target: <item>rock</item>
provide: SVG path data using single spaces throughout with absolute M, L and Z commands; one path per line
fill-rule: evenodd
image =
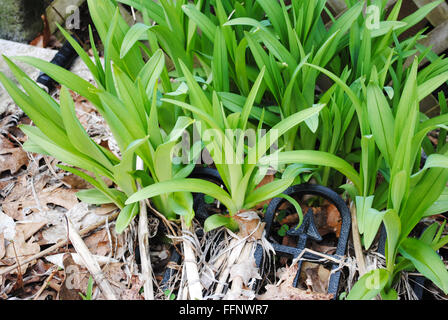
M 28 42 L 35 38 L 42 29 L 43 27 L 43 23 L 41 17 L 45 9 L 45 0 L 0 0 L 0 38 L 21 42 Z
M 15 42 L 0 39 L 0 54 L 8 57 L 19 56 L 31 56 L 43 59 L 47 61 L 51 60 L 57 52 L 56 50 L 51 50 L 27 45 Z M 0 115 L 4 113 L 12 113 L 18 110 L 13 101 L 0 83 Z M 18 63 L 16 62 L 19 67 L 33 79 L 37 79 L 40 71 L 24 63 Z M 8 66 L 2 57 L 0 57 L 0 72 L 3 72 L 8 78 L 15 79 L 10 71 Z
M 0 72 L 2 72 L 9 78 L 14 79 L 14 78 L 10 71 L 8 66 L 1 55 L 4 55 L 8 57 L 21 56 L 30 56 L 42 59 L 48 61 L 52 60 L 57 51 L 55 50 L 41 48 L 20 43 L 0 39 Z M 0 83 L 0 116 L 10 114 L 18 111 L 19 110 L 9 95 Z M 89 81 L 93 82 L 93 78 L 89 70 L 79 57 L 77 58 L 72 67 L 72 72 Z M 40 71 L 24 63 L 14 61 L 18 66 L 34 80 L 36 80 L 40 73 Z

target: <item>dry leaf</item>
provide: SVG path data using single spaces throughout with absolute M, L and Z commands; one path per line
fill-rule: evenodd
M 82 281 L 86 274 L 81 272 L 81 268 L 76 264 L 70 254 L 66 254 L 63 258 L 63 264 L 65 272 L 65 277 L 63 282 L 60 288 L 59 295 L 59 300 L 82 300 L 81 296 L 79 295 Z
M 61 268 L 65 268 L 64 266 L 64 262 L 66 258 L 66 254 L 62 253 L 61 254 L 57 254 L 44 257 L 47 261 Z M 119 261 L 117 260 L 112 258 L 104 257 L 105 256 L 92 255 L 98 263 L 101 266 L 110 263 L 115 263 Z M 76 253 L 71 253 L 71 255 L 73 262 L 77 265 L 81 267 L 85 267 L 84 262 L 80 255 Z
M 100 216 L 108 215 L 112 213 L 119 208 L 114 204 L 104 204 L 99 207 L 93 209 L 95 215 L 102 215 Z
M 327 217 L 327 225 L 330 230 L 335 233 L 338 238 L 339 238 L 340 233 L 342 225 L 342 219 L 339 212 L 336 207 L 332 204 L 330 204 L 326 207 Z
M 251 279 L 261 279 L 261 277 L 258 272 L 258 269 L 256 265 L 255 259 L 253 255 L 251 255 L 250 258 L 240 263 L 235 264 L 231 266 L 230 273 L 230 281 L 231 281 L 237 277 L 240 277 L 245 285 L 248 286 Z
M 85 180 L 73 174 L 69 174 L 69 175 L 64 176 L 61 180 L 66 186 L 71 188 L 74 189 L 85 189 L 92 188 L 92 185 Z
M 106 256 L 110 253 L 111 249 L 111 246 L 113 246 L 112 242 L 114 241 L 112 234 L 111 237 L 111 241 L 109 241 L 109 238 L 106 229 L 102 229 L 94 233 L 88 237 L 84 239 L 84 241 L 87 246 L 89 250 L 93 255 Z
M 266 291 L 264 294 L 257 296 L 257 300 L 330 300 L 333 298 L 333 294 L 319 293 L 313 292 L 309 290 L 304 290 L 297 288 L 293 287 L 293 282 L 297 272 L 298 268 L 297 264 L 292 265 L 294 266 L 283 268 L 278 273 L 280 279 L 278 283 L 275 285 L 270 284 L 266 285 Z
M 42 213 L 34 213 L 33 215 L 35 219 L 40 219 L 45 218 L 51 226 L 42 231 L 42 240 L 39 241 L 40 244 L 47 244 L 54 243 L 67 238 L 67 228 L 65 214 L 68 216 L 76 228 L 80 230 L 104 220 L 104 217 L 96 215 L 89 208 L 88 204 L 81 202 L 72 207 L 70 210 L 65 213 L 61 212 L 61 210 L 52 210 Z
M 20 270 L 23 275 L 29 266 L 34 265 L 36 261 L 32 261 L 25 264 L 22 262 L 30 256 L 36 254 L 40 252 L 40 246 L 36 243 L 35 243 L 33 238 L 26 242 L 24 236 L 22 232 L 17 232 L 13 242 L 9 243 L 6 248 L 6 252 L 3 260 L 9 260 L 14 264 L 18 259 L 21 267 Z M 17 269 L 15 269 L 10 273 L 14 274 L 17 273 Z M 0 272 L 3 268 L 0 268 Z M 17 258 L 15 257 L 17 253 Z
M 130 289 L 126 289 L 121 292 L 120 299 L 123 300 L 144 300 L 144 299 L 140 293 L 139 294 L 141 288 L 143 285 L 143 281 L 140 280 L 138 276 L 134 275 L 133 275 L 131 279 L 131 283 L 132 285 Z
M 260 217 L 256 211 L 242 211 L 233 216 L 239 226 L 238 236 L 244 238 L 251 235 L 249 240 L 260 240 L 262 237 L 265 225 L 265 222 L 261 223 Z
M 19 171 L 22 166 L 28 166 L 29 160 L 27 153 L 21 148 L 2 148 L 0 151 L 0 173 L 7 171 L 10 171 L 11 174 L 14 174 Z
M 328 288 L 328 284 L 331 272 L 322 265 L 308 262 L 304 262 L 302 266 L 300 277 L 300 281 L 306 283 L 313 292 L 320 293 L 326 293 Z
M 27 240 L 44 226 L 47 224 L 44 222 L 27 222 L 23 221 L 16 224 L 16 228 L 18 232 L 22 232 L 24 235 L 25 240 Z
M 21 220 L 25 219 L 24 209 L 29 209 L 36 212 L 39 205 L 42 210 L 48 210 L 45 204 L 54 203 L 64 207 L 73 203 L 76 198 L 73 194 L 70 202 L 64 204 L 62 199 L 55 198 L 56 203 L 51 201 L 52 192 L 55 194 L 60 184 L 45 188 L 50 182 L 51 175 L 47 172 L 40 174 L 35 174 L 31 178 L 26 175 L 19 176 L 14 186 L 2 203 L 3 211 L 8 215 L 16 220 Z M 33 189 L 36 196 L 36 198 L 33 193 Z M 74 193 L 72 190 L 68 192 Z M 49 203 L 45 201 L 49 199 Z
M 116 285 L 121 284 L 125 287 L 127 287 L 127 276 L 123 269 L 124 263 L 118 262 L 112 262 L 108 264 L 108 265 L 104 267 L 103 271 L 104 275 L 110 282 L 115 284 Z

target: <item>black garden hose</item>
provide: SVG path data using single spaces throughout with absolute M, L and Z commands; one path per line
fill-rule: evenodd
M 78 55 L 70 43 L 67 40 L 59 51 L 58 51 L 50 62 L 56 65 L 66 69 L 70 69 Z M 45 73 L 40 73 L 36 81 L 47 88 L 49 92 L 53 91 L 57 83 L 57 82 Z

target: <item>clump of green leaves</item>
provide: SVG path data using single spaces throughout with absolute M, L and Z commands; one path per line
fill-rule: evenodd
M 260 73 L 254 86 L 251 90 L 241 113 L 232 113 L 226 116 L 221 102 L 216 92 L 213 93 L 211 99 L 202 91 L 198 83 L 185 65 L 180 61 L 189 89 L 189 96 L 190 104 L 172 99 L 162 99 L 165 101 L 181 107 L 192 112 L 197 121 L 201 123 L 199 130 L 202 140 L 212 159 L 224 183 L 226 191 L 210 182 L 198 179 L 178 179 L 155 184 L 142 189 L 130 197 L 126 203 L 131 204 L 146 198 L 152 197 L 169 192 L 179 192 L 188 191 L 204 193 L 220 201 L 228 209 L 229 216 L 217 215 L 209 217 L 205 223 L 205 229 L 210 230 L 224 225 L 235 230 L 236 224 L 232 217 L 243 209 L 252 209 L 257 204 L 278 195 L 291 185 L 295 178 L 297 170 L 287 170 L 283 173 L 282 178 L 269 183 L 259 188 L 256 188 L 267 172 L 268 167 L 261 167 L 257 165 L 258 161 L 280 137 L 293 127 L 320 112 L 324 106 L 323 105 L 301 111 L 281 121 L 263 136 L 255 135 L 253 145 L 248 145 L 245 139 L 245 133 L 248 128 L 248 118 L 264 74 L 264 69 Z M 258 129 L 262 128 L 260 122 Z
M 16 59 L 37 67 L 62 84 L 59 103 L 38 86 L 6 56 L 5 60 L 24 91 L 20 90 L 6 75 L 0 74 L 0 80 L 15 101 L 33 121 L 36 126 L 21 126 L 29 138 L 24 146 L 26 150 L 52 156 L 69 165 L 60 165 L 61 168 L 79 176 L 91 184 L 95 188 L 82 191 L 77 194 L 80 199 L 88 203 L 98 204 L 115 203 L 121 210 L 116 227 L 118 232 L 123 231 L 139 211 L 139 204 L 125 205 L 126 198 L 137 191 L 137 183 L 144 187 L 150 184 L 175 178 L 185 178 L 194 168 L 193 164 L 189 166 L 174 165 L 172 159 L 175 145 L 185 129 L 193 123 L 193 119 L 175 113 L 167 117 L 158 99 L 158 83 L 166 63 L 161 50 L 156 50 L 146 62 L 137 45 L 129 48 L 125 57 L 120 57 L 119 50 L 129 28 L 120 15 L 118 9 L 107 1 L 95 2 L 89 1 L 89 7 L 96 26 L 105 46 L 104 67 L 94 47 L 94 63 L 72 37 L 62 29 L 61 30 L 89 68 L 96 81 L 97 87 L 63 68 L 41 60 L 30 57 L 16 57 Z M 120 150 L 121 158 L 94 142 L 89 136 L 77 118 L 73 101 L 70 95 L 68 88 L 89 99 L 106 121 Z M 185 192 L 178 194 L 170 193 L 153 199 L 155 206 L 170 219 L 174 219 L 177 214 L 187 215 L 187 223 L 194 217 L 191 193 Z M 137 157 L 141 158 L 144 165 L 141 171 L 136 169 Z M 103 178 L 110 179 L 115 184 L 115 188 L 108 188 Z M 107 26 L 97 16 L 100 10 L 103 18 L 108 17 Z M 165 121 L 160 120 L 159 114 L 165 115 Z M 166 125 L 160 128 L 159 123 Z

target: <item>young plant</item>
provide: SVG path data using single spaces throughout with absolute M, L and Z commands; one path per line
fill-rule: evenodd
M 414 267 L 444 291 L 448 289 L 448 273 L 434 249 L 444 245 L 448 239 L 440 239 L 440 232 L 431 238 L 429 230 L 424 236 L 425 242 L 408 236 L 424 216 L 446 211 L 448 207 L 445 202 L 437 201 L 445 199 L 446 185 L 448 178 L 447 156 L 448 148 L 442 147 L 441 154 L 430 154 L 423 169 L 419 170 L 420 156 L 422 143 L 429 131 L 445 126 L 448 122 L 446 114 L 420 122 L 419 102 L 448 79 L 448 72 L 433 74 L 433 77 L 420 77 L 423 82 L 418 83 L 417 67 L 420 60 L 416 59 L 409 73 L 400 99 L 396 108 L 391 107 L 380 86 L 378 75 L 374 70 L 368 86 L 362 91 L 366 93 L 363 100 L 358 99 L 355 93 L 331 72 L 321 70 L 344 89 L 357 109 L 362 134 L 360 169 L 359 173 L 346 161 L 333 155 L 318 151 L 294 151 L 280 153 L 273 164 L 271 156 L 260 159 L 262 165 L 274 164 L 295 163 L 315 164 L 332 167 L 345 175 L 354 184 L 345 186 L 352 199 L 356 199 L 357 217 L 360 233 L 364 234 L 364 247 L 369 248 L 382 222 L 386 225 L 387 237 L 386 258 L 387 268 L 383 270 L 375 270 L 362 277 L 357 283 L 347 298 L 352 299 L 370 298 L 380 293 L 385 298 L 397 298 L 393 287 L 398 279 L 400 271 Z M 385 180 L 374 192 L 378 168 L 382 172 Z M 370 284 L 374 279 L 377 285 Z M 378 157 L 376 147 L 380 153 Z
M 368 108 L 371 114 L 381 115 L 381 119 L 371 118 L 372 133 L 378 147 L 385 160 L 388 173 L 388 191 L 386 208 L 381 212 L 375 209 L 369 208 L 364 213 L 374 214 L 378 220 L 382 220 L 386 228 L 387 233 L 386 256 L 386 270 L 375 274 L 379 279 L 380 285 L 374 288 L 366 287 L 364 283 L 367 278 L 372 277 L 372 273 L 367 274 L 361 279 L 347 298 L 352 299 L 358 298 L 359 291 L 372 291 L 380 294 L 385 299 L 397 299 L 397 293 L 393 287 L 398 280 L 400 271 L 416 269 L 446 293 L 448 289 L 448 273 L 444 264 L 436 252 L 440 247 L 447 243 L 448 239 L 440 239 L 441 233 L 436 235 L 437 228 L 428 229 L 419 239 L 409 237 L 412 230 L 424 217 L 433 214 L 439 210 L 446 211 L 448 206 L 441 208 L 437 201 L 444 192 L 448 181 L 448 148 L 442 145 L 440 154 L 434 153 L 428 157 L 424 166 L 420 171 L 419 166 L 423 140 L 429 131 L 433 130 L 438 126 L 448 124 L 447 119 L 443 115 L 420 123 L 419 102 L 426 92 L 432 92 L 438 85 L 418 86 L 417 75 L 418 60 L 415 60 L 404 87 L 402 95 L 394 115 L 392 110 L 377 83 L 373 79 L 367 88 Z M 419 163 L 416 167 L 416 158 Z
M 93 294 L 93 279 L 90 275 L 88 282 L 87 289 L 86 288 L 86 293 L 84 296 L 83 294 L 79 292 L 79 294 L 83 300 L 92 300 Z
M 322 105 L 299 112 L 281 121 L 261 137 L 257 132 L 253 136 L 252 146 L 245 143 L 246 131 L 249 127 L 248 118 L 264 74 L 264 70 L 262 70 L 249 94 L 245 105 L 241 113 L 235 113 L 225 116 L 223 106 L 216 92 L 213 92 L 211 99 L 203 92 L 191 73 L 181 61 L 180 63 L 188 85 L 190 104 L 181 101 L 170 99 L 162 99 L 165 101 L 181 107 L 193 113 L 200 124 L 199 132 L 203 142 L 223 180 L 226 190 L 222 189 L 211 182 L 197 179 L 185 179 L 160 183 L 144 188 L 133 195 L 126 201 L 128 205 L 144 199 L 160 195 L 169 192 L 176 192 L 189 191 L 207 194 L 219 200 L 226 208 L 229 216 L 215 215 L 208 218 L 205 223 L 205 229 L 210 230 L 224 225 L 235 230 L 237 225 L 233 218 L 237 214 L 244 210 L 251 210 L 260 202 L 275 197 L 291 185 L 295 177 L 292 170 L 285 171 L 282 178 L 269 183 L 261 187 L 256 188 L 267 172 L 267 167 L 261 168 L 256 165 L 258 161 L 280 137 L 293 127 L 314 116 L 322 110 Z M 258 129 L 262 128 L 260 123 Z
M 121 210 L 116 226 L 118 232 L 123 231 L 140 210 L 137 204 L 125 205 L 127 197 L 137 191 L 137 180 L 143 187 L 156 182 L 179 178 L 186 178 L 195 166 L 172 166 L 173 148 L 186 128 L 195 121 L 185 116 L 177 116 L 177 120 L 165 126 L 165 130 L 159 128 L 159 112 L 165 114 L 166 109 L 159 105 L 157 85 L 165 64 L 164 56 L 161 50 L 156 50 L 149 60 L 145 63 L 138 47 L 130 49 L 125 59 L 116 56 L 117 47 L 123 42 L 126 25 L 117 11 L 112 11 L 113 7 L 103 9 L 112 15 L 108 32 L 104 34 L 105 52 L 105 70 L 95 49 L 96 65 L 72 38 L 62 30 L 91 71 L 97 82 L 97 87 L 61 67 L 33 57 L 17 57 L 16 59 L 27 63 L 38 68 L 62 84 L 59 104 L 5 56 L 5 60 L 24 91 L 20 90 L 10 79 L 0 73 L 0 80 L 13 99 L 25 112 L 36 126 L 21 126 L 22 130 L 30 137 L 24 146 L 26 150 L 52 156 L 73 167 L 60 165 L 61 168 L 79 176 L 91 184 L 95 189 L 80 191 L 77 195 L 83 201 L 94 204 L 115 203 Z M 121 158 L 94 142 L 88 135 L 76 116 L 74 104 L 67 87 L 91 101 L 106 121 L 120 150 Z M 165 194 L 154 199 L 156 207 L 170 219 L 174 219 L 178 213 L 187 215 L 186 222 L 190 222 L 193 216 L 191 193 L 186 192 L 179 194 Z M 136 156 L 142 159 L 144 165 L 143 172 L 136 169 Z M 105 177 L 115 184 L 116 188 L 109 188 L 104 181 Z M 105 31 L 101 26 L 97 26 L 101 33 Z M 91 7 L 101 4 L 90 3 Z M 112 58 L 116 59 L 112 67 Z

